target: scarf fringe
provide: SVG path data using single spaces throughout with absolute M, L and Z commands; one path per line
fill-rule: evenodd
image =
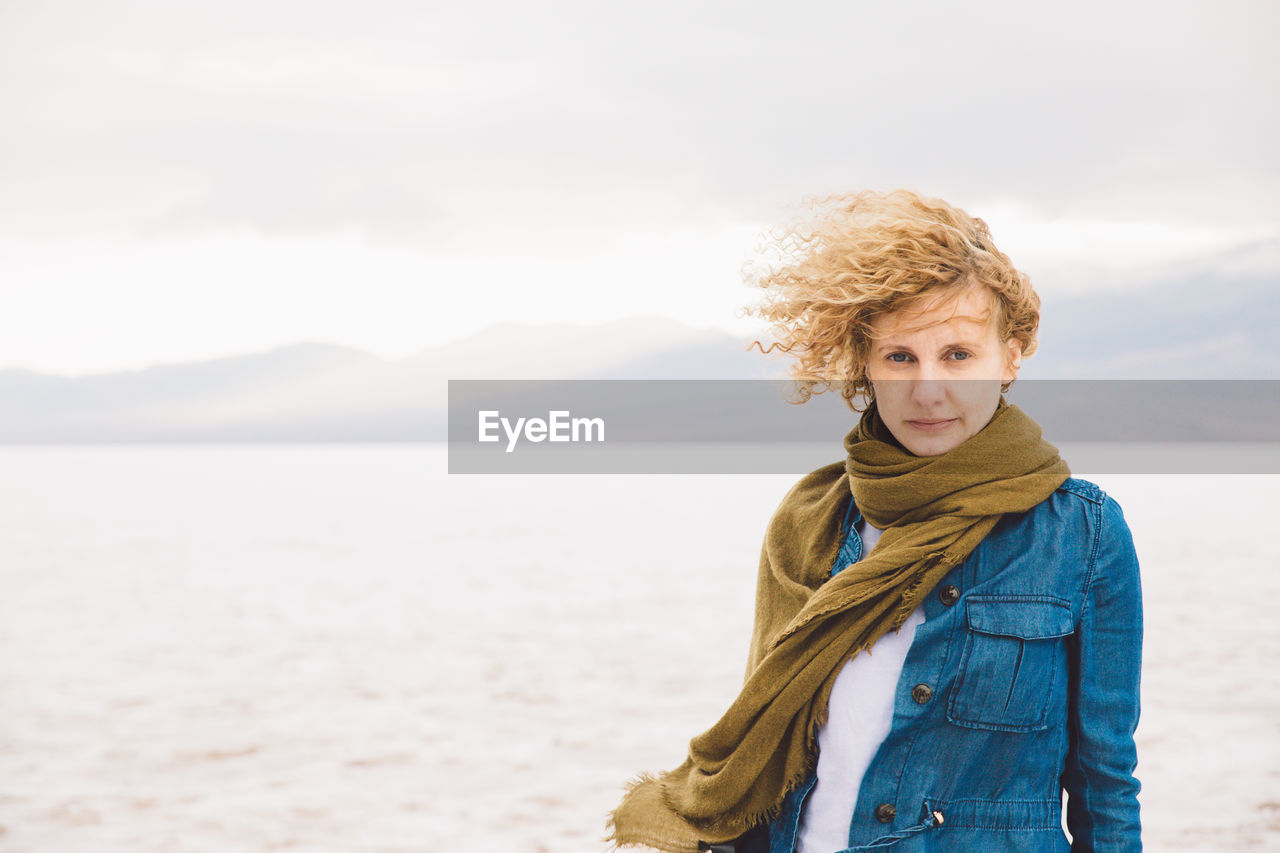
M 903 592 L 901 601 L 895 611 L 891 624 L 890 630 L 897 632 L 902 626 L 919 603 L 916 598 L 917 591 L 929 576 L 927 572 L 922 572 L 913 580 L 909 584 Z M 953 565 L 953 556 L 947 552 L 943 551 L 927 556 L 925 563 L 926 569 L 932 569 L 941 564 Z
M 638 787 L 651 784 L 657 786 L 661 801 L 669 812 L 683 820 L 693 834 L 703 831 L 720 833 L 727 829 L 739 835 L 760 824 L 771 822 L 780 815 L 786 799 L 816 770 L 819 733 L 829 720 L 829 701 L 823 703 L 806 726 L 804 737 L 805 757 L 800 771 L 785 780 L 777 800 L 769 806 L 744 813 L 745 826 L 727 825 L 719 818 L 708 821 L 694 821 L 682 817 L 673 805 L 663 778 L 650 772 L 641 772 L 625 783 L 623 798 L 625 802 Z M 620 841 L 617 836 L 617 813 L 622 809 L 621 805 L 608 813 L 606 824 L 606 834 L 599 839 L 608 846 L 605 853 L 615 853 L 623 848 L 648 847 L 652 849 L 662 849 L 640 841 Z M 853 649 L 851 656 L 865 652 L 870 655 L 871 647 L 864 645 Z
M 616 851 L 625 846 L 648 846 L 637 842 L 620 842 L 617 836 L 617 813 L 622 809 L 621 805 L 609 812 L 606 821 L 606 834 L 599 840 L 609 845 L 607 851 Z M 634 791 L 642 785 L 649 783 L 657 784 L 659 780 L 654 774 L 647 772 L 641 772 L 626 782 L 624 786 L 624 801 L 629 798 Z

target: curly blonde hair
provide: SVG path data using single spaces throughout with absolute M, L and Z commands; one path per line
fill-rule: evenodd
M 993 294 L 1000 340 L 1016 339 L 1025 357 L 1036 352 L 1040 301 L 1029 280 L 993 242 L 986 222 L 940 200 L 901 189 L 883 193 L 868 190 L 804 200 L 812 215 L 800 216 L 784 228 L 771 230 L 760 253 L 775 256 L 776 263 L 747 262 L 742 275 L 748 284 L 765 290 L 764 300 L 745 311 L 769 321 L 777 341 L 765 349 L 757 339 L 750 344 L 766 354 L 776 348 L 798 355 L 789 372 L 800 393 L 799 404 L 839 382 L 842 396 L 853 411 L 855 396 L 875 397 L 866 372 L 873 324 L 881 315 L 912 307 L 942 291 L 947 295 L 979 282 Z

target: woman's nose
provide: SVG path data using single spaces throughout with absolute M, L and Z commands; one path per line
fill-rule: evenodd
M 918 377 L 912 381 L 911 396 L 913 401 L 924 408 L 942 401 L 946 397 L 947 391 L 945 380 L 934 377 Z

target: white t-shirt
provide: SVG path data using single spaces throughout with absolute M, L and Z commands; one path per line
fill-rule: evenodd
M 817 782 L 805 800 L 800 820 L 797 853 L 835 853 L 849 848 L 848 837 L 862 778 L 880 745 L 891 730 L 896 687 L 917 625 L 924 621 L 923 603 L 910 614 L 898 632 L 889 631 L 872 648 L 873 654 L 858 653 L 841 668 L 832 689 L 827 721 L 818 734 Z M 870 552 L 882 532 L 862 519 L 857 526 L 864 543 L 863 556 Z

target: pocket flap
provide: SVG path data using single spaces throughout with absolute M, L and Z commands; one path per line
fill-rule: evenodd
M 1073 632 L 1074 628 L 1071 610 L 1067 603 L 1055 600 L 1022 600 L 1005 597 L 995 598 L 971 597 L 966 600 L 966 615 L 969 629 L 981 633 L 1017 637 L 1025 639 L 1039 639 L 1063 636 Z

